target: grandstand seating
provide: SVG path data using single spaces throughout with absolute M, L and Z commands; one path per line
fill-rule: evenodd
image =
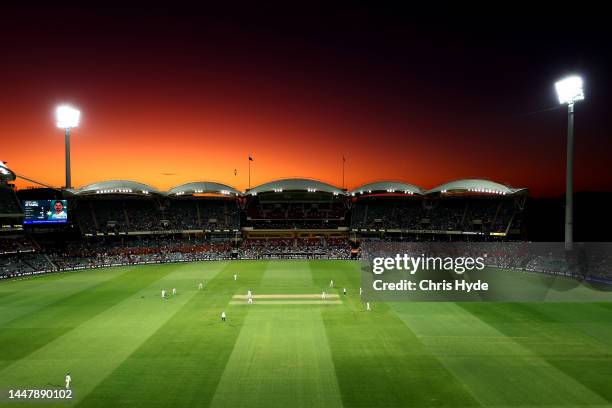
M 238 229 L 240 216 L 238 205 L 234 200 L 180 199 L 163 200 L 135 198 L 123 199 L 114 198 L 112 199 L 89 199 L 80 201 L 76 207 L 77 220 L 81 229 L 85 233 L 114 233 L 140 231 L 157 231 L 202 229 L 207 230 L 224 229 Z
M 463 197 L 459 198 L 449 198 L 434 200 L 423 200 L 411 198 L 367 198 L 356 201 L 353 207 L 351 229 L 398 229 L 416 231 L 434 231 L 442 233 L 450 231 L 480 232 L 489 233 L 505 233 L 512 227 L 516 229 L 520 227 L 520 209 L 516 207 L 512 199 L 504 198 L 484 198 Z
M 22 210 L 16 195 L 13 189 L 8 188 L 0 187 L 0 216 L 5 215 L 19 215 L 24 214 Z
M 32 252 L 36 250 L 36 245 L 33 240 L 25 236 L 16 235 L 10 234 L 12 235 L 0 235 L 0 254 L 13 254 L 23 252 Z
M 246 210 L 246 226 L 262 229 L 333 229 L 346 225 L 346 208 L 344 203 L 338 200 L 332 201 L 306 202 L 300 202 L 298 197 L 297 202 L 269 202 L 256 200 L 252 200 L 249 204 Z
M 239 257 L 246 259 L 285 258 L 315 258 L 338 259 L 349 259 L 351 255 L 350 251 L 351 247 L 346 239 L 340 239 L 318 237 L 318 238 L 271 239 L 257 239 L 245 240 L 239 251 Z
M 167 220 L 172 229 L 203 229 L 207 230 L 224 229 L 235 229 L 239 228 L 240 212 L 237 201 L 228 199 L 174 199 L 166 201 L 166 206 L 162 211 L 163 220 Z

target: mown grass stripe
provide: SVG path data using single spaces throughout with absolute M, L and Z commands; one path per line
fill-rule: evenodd
M 247 310 L 233 310 L 228 313 L 229 320 L 223 324 L 220 319 L 221 311 L 225 310 L 234 290 L 242 290 L 242 285 L 253 286 L 258 284 L 265 269 L 265 263 L 250 263 L 246 273 L 243 263 L 229 263 L 214 279 L 207 281 L 204 291 L 199 291 L 135 350 L 87 396 L 81 405 L 89 407 L 107 407 L 110 400 L 117 407 L 147 406 L 152 407 L 182 406 L 189 407 L 208 406 L 227 363 Z M 233 281 L 233 275 L 242 271 L 239 281 Z
M 89 299 L 80 299 L 69 307 L 66 318 L 76 323 L 75 316 L 82 316 L 75 312 L 88 304 L 96 305 L 100 308 L 95 315 L 83 320 L 75 327 L 0 371 L 0 387 L 5 389 L 19 387 L 39 388 L 53 386 L 61 386 L 64 375 L 68 370 L 72 373 L 76 402 L 85 397 L 98 383 L 181 307 L 191 296 L 187 291 L 182 295 L 163 301 L 159 296 L 159 288 L 164 285 L 172 286 L 174 276 L 185 276 L 187 271 L 195 267 L 191 265 L 178 265 L 171 268 L 160 266 L 144 267 L 121 276 L 107 285 L 91 291 Z
M 240 308 L 248 311 L 246 318 L 241 322 L 242 328 L 211 404 L 214 407 L 261 407 L 280 406 L 303 407 L 342 407 L 340 392 L 319 308 L 301 308 L 281 307 L 278 313 L 270 314 L 269 308 Z M 312 280 L 310 269 L 309 263 L 299 263 L 289 262 L 292 267 L 298 266 L 299 276 L 294 282 L 299 285 Z M 266 287 L 271 283 L 268 269 L 261 285 Z M 277 264 L 273 272 L 274 277 L 279 269 Z
M 0 286 L 1 290 L 11 289 L 11 295 L 0 298 L 0 328 L 12 321 L 48 308 L 58 303 L 64 302 L 68 298 L 95 287 L 128 272 L 131 268 L 109 268 L 96 270 L 52 275 L 46 275 L 34 277 L 21 281 L 4 281 Z
M 383 303 L 375 303 L 371 312 L 366 311 L 359 296 L 360 272 L 358 263 L 323 263 L 313 264 L 313 275 L 316 281 L 326 282 L 332 275 L 339 291 L 346 286 L 348 293 L 343 307 L 321 309 L 327 337 L 342 397 L 344 407 L 383 407 L 428 406 L 471 407 L 480 405 L 463 386 L 421 343 L 410 329 Z
M 420 340 L 430 351 L 469 391 L 484 406 L 539 406 L 545 401 L 552 406 L 600 405 L 606 402 L 573 379 L 546 362 L 542 356 L 523 346 L 522 342 L 535 339 L 539 341 L 538 333 L 521 330 L 513 331 L 507 334 L 481 320 L 477 313 L 473 314 L 463 307 L 468 304 L 443 303 L 397 303 L 391 305 L 396 314 L 418 335 Z M 476 310 L 489 310 L 497 316 L 500 304 L 490 303 L 480 303 Z M 488 341 L 481 340 L 488 337 Z
M 45 304 L 47 299 L 43 299 L 44 306 L 33 306 L 33 310 L 26 314 L 11 320 L 3 325 L 0 331 L 0 347 L 3 351 L 0 358 L 0 370 L 25 357 L 36 350 L 46 345 L 120 302 L 133 296 L 144 287 L 161 278 L 170 272 L 166 269 L 160 270 L 133 270 L 127 269 L 109 274 L 111 278 L 85 288 L 75 293 L 69 292 L 70 294 L 50 304 Z M 59 283 L 49 290 L 62 293 Z
M 606 386 L 612 382 L 612 352 L 609 347 L 612 343 L 612 316 L 606 308 L 601 308 L 596 304 L 523 303 L 519 304 L 502 303 L 486 305 L 459 305 L 464 309 L 499 332 L 509 336 L 516 336 L 521 332 L 530 336 L 515 339 L 516 343 L 526 349 L 554 371 L 558 371 L 558 376 L 565 379 L 566 384 L 558 395 L 563 397 L 568 389 L 572 396 L 564 398 L 566 402 L 599 404 L 604 403 L 612 404 L 612 387 Z

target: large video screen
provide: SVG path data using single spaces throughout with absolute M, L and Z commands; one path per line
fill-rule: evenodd
M 53 199 L 51 200 L 26 200 L 22 201 L 25 215 L 24 224 L 62 224 L 68 222 L 68 204 L 67 200 Z

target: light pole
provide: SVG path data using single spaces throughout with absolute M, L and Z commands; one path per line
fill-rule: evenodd
M 251 162 L 255 161 L 254 160 L 252 155 L 250 154 L 249 153 L 248 160 L 248 190 L 252 189 L 251 188 Z
M 567 104 L 568 108 L 567 148 L 566 181 L 565 233 L 565 250 L 571 250 L 573 246 L 573 164 L 574 134 L 573 130 L 574 124 L 574 102 L 584 100 L 583 81 L 581 77 L 577 76 L 570 76 L 555 83 L 555 87 L 559 100 L 560 104 Z
M 78 126 L 80 115 L 80 111 L 68 105 L 61 105 L 56 110 L 57 127 L 60 128 L 65 129 L 65 149 L 66 183 L 65 188 L 67 189 L 71 188 L 71 176 L 70 153 L 70 129 Z

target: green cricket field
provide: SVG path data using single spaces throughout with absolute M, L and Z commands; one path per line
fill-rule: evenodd
M 40 406 L 129 407 L 612 407 L 612 303 L 598 302 L 566 303 L 481 303 L 422 302 L 372 303 L 372 311 L 367 311 L 359 295 L 360 263 L 352 261 L 298 260 L 290 261 L 242 261 L 147 265 L 71 272 L 0 282 L 0 407 Z M 70 400 L 36 398 L 26 390 L 62 390 L 67 372 L 72 377 Z M 254 294 L 252 305 L 247 302 L 247 290 Z M 168 291 L 165 300 L 161 296 L 161 289 Z

